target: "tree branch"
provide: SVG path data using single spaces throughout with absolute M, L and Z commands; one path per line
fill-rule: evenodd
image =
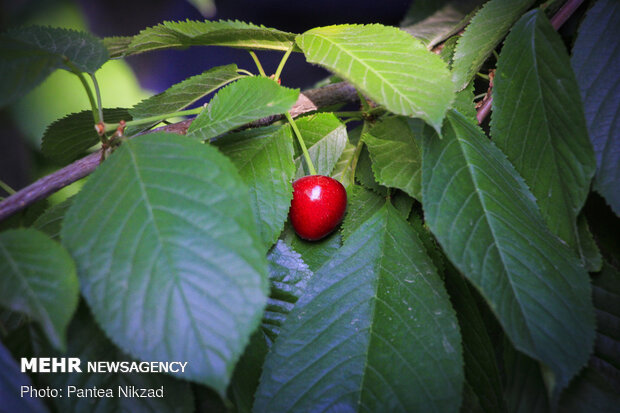
M 100 163 L 101 152 L 97 151 L 55 172 L 40 179 L 3 200 L 0 204 L 0 221 L 38 201 L 47 197 L 53 193 L 74 182 L 87 176 L 95 170 Z M 325 107 L 339 103 L 358 101 L 358 97 L 355 88 L 350 84 L 344 82 L 306 91 L 300 94 L 298 100 L 289 113 L 294 117 Z M 163 131 L 185 135 L 193 119 L 189 119 L 177 123 L 168 125 L 146 132 Z M 244 128 L 269 125 L 282 117 L 276 116 L 259 120 L 243 127 Z

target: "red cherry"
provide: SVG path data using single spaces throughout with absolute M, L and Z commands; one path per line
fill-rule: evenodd
M 330 177 L 319 175 L 313 175 L 300 178 L 293 182 L 293 197 L 289 214 L 290 220 L 297 234 L 302 238 L 313 241 L 319 240 L 332 232 L 344 217 L 347 201 L 346 190 L 340 182 Z

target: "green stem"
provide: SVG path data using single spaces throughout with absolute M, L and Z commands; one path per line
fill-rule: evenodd
M 237 69 L 237 72 L 243 74 L 250 76 L 254 76 L 254 74 L 244 69 Z
M 1 180 L 0 181 L 0 188 L 7 192 L 10 195 L 12 195 L 16 193 L 16 191 L 7 184 Z
M 93 72 L 90 75 L 93 83 L 96 95 L 98 111 L 100 122 L 104 122 L 103 109 L 101 95 L 99 86 L 96 77 Z
M 309 154 L 302 137 L 300 132 L 295 122 L 289 112 L 285 112 L 285 116 L 288 121 L 293 129 L 301 148 L 307 164 L 311 175 L 317 175 L 316 169 L 315 169 Z
M 279 80 L 280 76 L 285 64 L 289 57 L 292 52 L 295 45 L 293 43 L 285 53 L 280 62 L 275 73 L 274 78 L 277 82 Z
M 88 96 L 93 114 L 94 122 L 97 123 L 101 122 L 101 120 L 96 102 L 89 84 L 81 71 L 70 61 L 66 58 L 65 63 L 71 70 L 80 80 Z
M 488 80 L 489 80 L 489 76 L 484 74 L 480 72 L 476 72 L 478 73 L 476 75 L 483 79 Z
M 249 51 L 249 52 L 257 67 L 261 76 L 266 77 L 267 77 L 265 72 L 258 58 L 254 52 L 255 51 Z
M 359 90 L 356 90 L 356 91 L 358 95 L 364 112 L 367 112 L 371 110 L 371 108 L 366 99 L 363 95 Z
M 185 116 L 192 115 L 196 115 L 200 113 L 205 107 L 200 106 L 200 107 L 177 112 L 147 117 L 126 122 L 126 126 L 133 126 L 147 124 L 154 122 L 158 122 L 173 117 Z M 118 126 L 118 124 L 105 124 L 105 132 L 115 131 Z

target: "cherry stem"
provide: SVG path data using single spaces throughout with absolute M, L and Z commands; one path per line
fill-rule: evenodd
M 92 92 L 91 88 L 83 74 L 69 59 L 65 59 L 64 63 L 70 68 L 72 73 L 73 73 L 78 77 L 82 84 L 88 96 L 91 107 L 93 113 L 93 117 L 95 124 L 96 124 L 102 121 L 99 114 L 99 110 Z
M 249 51 L 249 53 L 254 61 L 261 76 L 266 77 L 268 77 L 267 76 L 257 56 L 254 51 Z
M 197 115 L 205 108 L 202 106 L 195 108 L 182 111 L 159 115 L 152 116 L 134 120 L 125 122 L 125 126 L 135 126 L 147 124 L 154 122 L 159 122 L 169 118 L 176 117 L 192 115 Z M 114 131 L 118 128 L 119 124 L 107 124 L 106 122 L 104 132 L 109 132 Z
M 307 164 L 309 169 L 310 175 L 317 175 L 317 173 L 304 142 L 300 132 L 295 122 L 289 112 L 287 111 L 284 115 L 292 127 L 301 148 Z
M 98 82 L 94 73 L 90 74 L 92 80 L 95 91 L 97 102 L 98 111 L 99 119 L 100 122 L 104 122 L 103 108 L 102 103 L 100 88 L 98 84 Z
M 274 78 L 277 82 L 279 79 L 285 64 L 289 57 L 292 52 L 295 45 L 294 46 L 294 42 L 285 53 L 280 62 L 276 70 L 274 77 Z

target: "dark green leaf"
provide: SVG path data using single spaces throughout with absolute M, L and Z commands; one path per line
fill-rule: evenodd
M 458 90 L 465 88 L 487 58 L 508 32 L 511 27 L 534 2 L 534 0 L 489 0 L 473 18 L 458 42 L 455 52 L 453 67 L 453 80 Z
M 613 0 L 598 0 L 588 12 L 580 28 L 573 50 L 571 62 L 584 103 L 586 122 L 596 156 L 598 167 L 594 183 L 595 189 L 603 195 L 616 214 L 620 217 L 620 192 L 617 187 L 620 180 L 620 113 L 617 109 L 620 105 L 620 78 L 617 71 L 620 66 L 620 49 L 617 45 L 617 41 L 620 37 L 620 4 Z
M 193 398 L 189 384 L 161 373 L 114 373 L 104 374 L 87 372 L 86 362 L 131 362 L 132 360 L 115 347 L 97 326 L 85 307 L 82 307 L 68 329 L 69 341 L 67 352 L 62 357 L 78 357 L 81 361 L 82 372 L 39 375 L 41 381 L 52 388 L 62 389 L 63 397 L 50 398 L 58 412 L 90 413 L 95 412 L 109 413 L 122 412 L 148 413 L 152 412 L 189 413 L 194 411 Z M 126 389 L 128 385 L 138 389 L 163 389 L 163 397 L 123 397 L 119 392 L 119 388 Z M 73 386 L 77 389 L 89 389 L 93 387 L 112 390 L 113 397 L 78 397 L 76 393 L 68 394 L 69 386 Z M 41 357 L 50 357 L 48 353 L 37 355 Z
M 458 318 L 463 342 L 463 349 L 465 365 L 465 377 L 471 389 L 475 393 L 478 403 L 484 412 L 503 412 L 507 411 L 503 397 L 503 392 L 500 373 L 495 356 L 495 350 L 486 328 L 470 286 L 459 272 L 453 266 L 448 264 L 445 273 L 445 284 Z
M 368 189 L 358 185 L 352 185 L 348 193 L 348 202 L 346 215 L 342 225 L 342 237 L 344 242 L 360 226 L 374 215 L 386 202 L 385 198 Z
M 546 386 L 544 382 L 539 363 L 519 352 L 505 339 L 504 345 L 503 360 L 505 374 L 507 378 L 504 390 L 506 404 L 508 408 L 507 411 L 517 413 L 548 413 L 550 409 Z
M 60 240 L 60 234 L 62 222 L 66 213 L 73 201 L 73 196 L 64 201 L 45 210 L 46 211 L 33 222 L 33 227 L 45 233 L 55 240 Z
M 259 329 L 254 332 L 250 339 L 249 343 L 235 368 L 228 391 L 235 405 L 235 413 L 251 413 L 254 400 L 254 395 L 258 386 L 263 364 L 268 350 L 265 334 Z
M 421 118 L 439 130 L 446 111 L 454 99 L 454 90 L 446 64 L 437 56 L 425 49 L 423 43 L 397 28 L 374 24 L 372 25 L 336 25 L 312 29 L 297 37 L 296 42 L 304 52 L 308 61 L 323 66 L 349 81 L 371 98 L 393 112 L 402 115 Z
M 0 233 L 0 298 L 0 304 L 8 309 L 26 314 L 39 323 L 49 340 L 55 348 L 63 349 L 66 345 L 65 332 L 78 303 L 79 288 L 75 265 L 71 257 L 61 245 L 39 231 L 32 229 L 16 229 Z
M 383 196 L 387 196 L 387 188 L 377 183 L 372 168 L 372 163 L 368 148 L 364 145 L 360 153 L 356 167 L 355 174 L 356 181 L 366 188 L 373 191 L 379 195 Z
M 0 62 L 0 106 L 3 106 L 21 97 L 40 83 L 55 70 L 60 68 L 71 70 L 65 61 L 69 60 L 79 71 L 93 73 L 108 60 L 108 53 L 102 42 L 90 34 L 67 29 L 36 26 L 21 28 L 14 28 L 0 35 L 0 54 L 2 58 Z
M 131 38 L 131 42 L 126 38 L 114 38 L 107 43 L 113 57 L 120 57 L 149 51 L 173 48 L 184 48 L 190 46 L 224 46 L 256 50 L 276 50 L 285 51 L 294 45 L 295 34 L 237 21 L 195 21 L 187 20 L 178 22 L 167 21 L 155 26 L 147 28 Z
M 484 135 L 481 130 L 457 112 L 449 112 L 441 139 L 425 136 L 423 162 L 423 204 L 427 223 L 450 259 L 479 290 L 497 316 L 505 331 L 517 348 L 549 366 L 555 372 L 558 389 L 562 389 L 586 362 L 591 351 L 594 338 L 594 318 L 588 275 L 572 251 L 547 229 L 532 196 L 522 179 L 500 151 Z
M 588 272 L 597 272 L 601 270 L 602 264 L 602 257 L 598 247 L 589 228 L 587 219 L 582 213 L 577 220 L 577 227 L 579 240 L 580 254 L 585 267 Z
M 93 119 L 93 113 L 89 110 L 85 110 L 80 112 L 71 114 L 54 122 L 48 126 L 43 136 L 41 149 L 44 155 L 58 163 L 62 164 L 66 164 L 76 159 L 90 148 L 99 142 L 100 138 L 94 128 L 95 123 Z M 103 110 L 104 118 L 107 123 L 117 123 L 121 120 L 130 121 L 132 118 L 127 109 L 117 108 Z
M 76 260 L 83 293 L 101 327 L 114 342 L 133 356 L 148 361 L 188 361 L 188 366 L 182 377 L 208 385 L 223 395 L 235 364 L 260 320 L 268 292 L 266 263 L 262 243 L 252 215 L 248 190 L 232 163 L 216 149 L 174 134 L 153 133 L 124 142 L 103 165 L 98 168 L 75 199 L 64 220 L 61 238 Z
M 279 85 L 271 79 L 263 77 L 245 77 L 221 89 L 212 99 L 209 104 L 195 119 L 188 130 L 187 135 L 198 139 L 205 140 L 212 138 L 255 120 L 265 117 L 283 113 L 289 110 L 295 103 L 299 94 L 299 90 L 286 88 Z
M 421 200 L 421 167 L 422 163 L 421 136 L 414 133 L 413 129 L 420 130 L 424 127 L 424 122 L 417 120 L 410 120 L 400 117 L 393 117 L 376 124 L 368 133 L 363 135 L 362 139 L 367 146 L 372 162 L 372 167 L 377 181 L 383 185 L 401 189 L 414 198 Z
M 347 133 L 345 125 L 341 123 L 337 117 L 330 113 L 321 113 L 309 116 L 298 119 L 295 121 L 303 139 L 318 174 L 328 176 L 332 173 L 347 143 Z M 297 169 L 295 177 L 300 178 L 309 174 L 309 170 L 307 166 L 300 147 L 295 139 L 295 164 Z
M 270 252 L 268 256 L 271 290 L 270 295 L 263 319 L 263 330 L 268 340 L 269 347 L 279 334 L 281 327 L 289 313 L 305 290 L 309 279 L 313 274 L 308 266 L 297 252 L 290 248 L 287 244 L 280 240 L 276 244 Z
M 242 77 L 237 71 L 237 66 L 233 64 L 229 65 L 216 67 L 178 83 L 161 93 L 148 98 L 142 101 L 128 111 L 134 119 L 144 118 L 159 115 L 163 115 L 181 110 L 189 106 L 210 93 L 231 82 Z M 132 133 L 129 127 L 126 133 Z M 145 128 L 135 128 L 136 131 Z
M 335 231 L 330 235 L 318 241 L 307 241 L 300 238 L 294 231 L 291 225 L 287 223 L 281 237 L 284 242 L 295 251 L 300 254 L 303 260 L 309 267 L 311 271 L 316 271 L 324 264 L 331 259 L 334 254 L 338 251 L 341 245 L 341 237 L 339 231 Z
M 593 150 L 589 140 L 577 84 L 561 39 L 542 12 L 535 10 L 523 16 L 513 28 L 505 42 L 498 62 L 493 91 L 493 113 L 491 123 L 491 133 L 496 144 L 503 151 L 530 188 L 544 219 L 551 231 L 576 250 L 578 249 L 577 216 L 585 201 L 596 166 Z
M 460 339 L 455 316 L 439 277 L 414 231 L 393 207 L 387 204 L 349 237 L 333 259 L 321 268 L 309 282 L 306 290 L 285 322 L 281 332 L 266 360 L 254 407 L 255 412 L 322 411 L 456 411 L 460 404 L 463 379 Z
M 2 405 L 0 409 L 3 413 L 18 412 L 26 412 L 47 413 L 48 410 L 39 398 L 27 396 L 25 397 L 21 395 L 22 387 L 28 387 L 32 386 L 32 382 L 28 376 L 20 371 L 20 367 L 0 341 L 0 400 L 2 400 Z
M 291 184 L 295 171 L 295 166 L 293 162 L 293 149 L 291 133 L 289 127 L 273 126 L 264 128 L 258 128 L 228 135 L 215 142 L 221 151 L 232 160 L 250 191 L 251 206 L 266 250 L 274 244 L 282 230 L 287 217 L 291 202 L 293 189 Z
M 427 0 L 425 1 L 414 1 L 401 25 L 404 30 L 423 42 L 429 50 L 430 49 L 460 31 L 469 21 L 477 9 L 485 1 L 481 0 L 464 0 L 440 1 Z

